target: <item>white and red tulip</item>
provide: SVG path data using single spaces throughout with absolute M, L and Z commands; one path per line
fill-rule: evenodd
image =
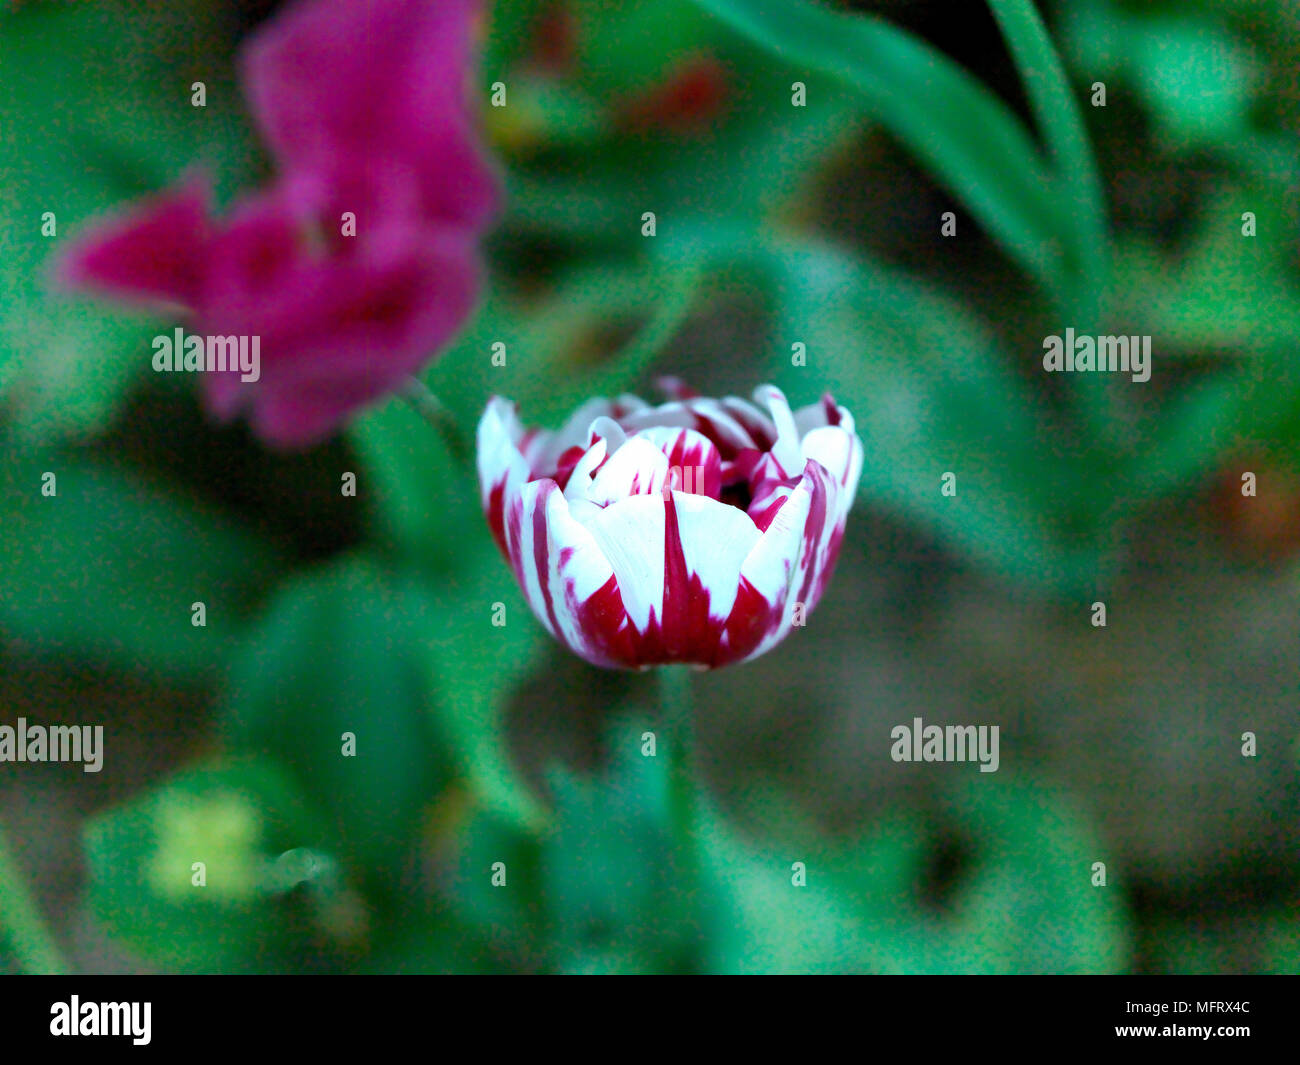
M 710 669 L 759 656 L 783 639 L 815 607 L 831 575 L 862 466 L 863 450 L 851 414 L 828 396 L 794 413 L 779 388 L 764 385 L 754 392 L 758 406 L 737 398 L 700 398 L 674 382 L 667 383 L 674 400 L 654 408 L 632 395 L 588 401 L 556 432 L 523 429 L 510 402 L 493 397 L 478 426 L 478 469 L 482 499 L 492 531 L 538 618 L 562 644 L 592 664 L 625 669 L 684 662 Z

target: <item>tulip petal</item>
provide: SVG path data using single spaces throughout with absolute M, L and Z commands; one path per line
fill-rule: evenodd
M 505 499 L 516 495 L 528 479 L 528 468 L 519 448 L 524 432 L 513 405 L 500 397 L 493 396 L 480 420 L 477 430 L 477 464 L 481 498 L 493 536 L 503 553 L 508 553 L 505 535 Z
M 668 476 L 669 464 L 667 456 L 648 439 L 633 437 L 608 456 L 595 475 L 587 492 L 587 499 L 599 506 L 605 506 L 629 496 L 661 493 Z
M 604 397 L 597 397 L 584 402 L 564 423 L 560 429 L 548 434 L 530 456 L 530 466 L 534 476 L 551 476 L 556 470 L 561 456 L 572 447 L 578 446 L 586 450 L 590 445 L 589 431 L 594 421 L 599 417 L 612 415 L 614 404 Z
M 702 595 L 709 617 L 716 622 L 715 642 L 732 610 L 736 597 L 743 564 L 760 540 L 761 535 L 755 525 L 743 511 L 702 495 L 673 491 L 671 495 L 687 575 L 699 583 L 693 594 Z
M 598 665 L 626 665 L 631 660 L 627 619 L 614 571 L 589 530 L 571 516 L 568 503 L 552 480 L 529 482 L 512 502 L 506 528 L 509 554 L 531 607 L 555 637 L 573 652 Z
M 711 440 L 725 459 L 743 448 L 756 446 L 754 440 L 741 424 L 715 400 L 699 398 L 646 408 L 619 420 L 629 432 L 658 427 L 676 427 L 693 429 Z
M 633 626 L 642 634 L 648 630 L 652 617 L 663 617 L 665 520 L 664 499 L 657 495 L 637 495 L 625 498 L 591 514 L 587 527 L 611 566 L 621 593 L 624 607 Z
M 814 606 L 821 587 L 815 582 L 820 568 L 827 561 L 836 527 L 832 518 L 836 505 L 836 484 L 816 462 L 809 462 L 800 480 L 773 519 L 763 536 L 742 566 L 742 577 L 753 593 L 740 596 L 728 626 L 728 641 L 741 661 L 759 656 L 784 638 L 796 622 L 796 610 L 805 618 Z
M 851 501 L 860 474 L 863 458 L 862 448 L 856 437 L 839 426 L 826 426 L 814 429 L 805 436 L 802 442 L 802 452 L 804 459 L 817 461 L 840 485 Z
M 717 448 L 706 436 L 692 429 L 659 426 L 639 431 L 637 439 L 648 441 L 666 457 L 670 485 L 673 489 L 718 499 L 721 489 L 721 461 Z
M 768 406 L 778 436 L 770 449 L 770 453 L 777 461 L 788 477 L 796 476 L 801 466 L 800 457 L 800 438 L 789 403 L 782 391 L 772 385 L 764 385 L 755 390 L 755 400 Z

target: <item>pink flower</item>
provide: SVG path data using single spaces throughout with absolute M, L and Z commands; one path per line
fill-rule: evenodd
M 863 450 L 850 413 L 829 398 L 793 413 L 783 394 L 773 386 L 759 387 L 754 398 L 770 412 L 737 398 L 700 398 L 670 381 L 676 400 L 653 408 L 634 396 L 590 400 L 557 433 L 523 429 L 511 403 L 494 396 L 478 426 L 478 465 L 481 495 L 490 526 L 533 610 L 552 635 L 576 654 L 598 666 L 632 668 L 683 662 L 713 668 L 759 656 L 782 640 L 815 607 L 831 575 L 861 469 Z
M 303 0 L 260 29 L 240 59 L 251 110 L 279 168 L 271 186 L 245 197 L 224 220 L 213 219 L 205 182 L 194 178 L 93 231 L 62 263 L 63 281 L 132 301 L 165 301 L 191 310 L 193 333 L 260 336 L 261 374 L 256 384 L 217 371 L 203 376 L 208 407 L 225 419 L 247 410 L 258 433 L 270 443 L 294 447 L 319 441 L 358 407 L 393 391 L 449 342 L 474 307 L 479 285 L 477 239 L 497 208 L 498 188 L 474 134 L 467 98 L 477 0 Z M 345 212 L 355 216 L 355 236 L 345 226 Z

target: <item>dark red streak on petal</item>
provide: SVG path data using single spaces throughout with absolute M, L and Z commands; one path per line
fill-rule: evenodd
M 633 669 L 640 665 L 633 642 L 634 631 L 626 621 L 627 615 L 616 578 L 612 574 L 603 586 L 584 601 L 571 604 L 586 643 L 580 654 L 588 661 L 601 666 Z
M 817 577 L 816 552 L 824 531 L 827 514 L 827 476 L 821 466 L 813 460 L 808 460 L 806 472 L 814 482 L 808 517 L 804 529 L 803 543 L 801 549 L 806 560 L 804 578 L 796 601 L 810 607 L 808 596 Z
M 763 639 L 779 625 L 783 604 L 770 602 L 756 590 L 748 579 L 742 576 L 735 603 L 725 625 L 724 638 L 719 644 L 713 664 L 715 668 L 743 659 L 755 650 Z
M 669 494 L 665 499 L 664 589 L 662 621 L 657 624 L 653 612 L 642 640 L 642 661 L 652 663 L 676 661 L 711 665 L 714 658 L 722 627 L 709 618 L 709 596 L 698 576 L 690 573 L 686 564 L 674 498 Z
M 486 509 L 488 522 L 495 541 L 504 556 L 510 558 L 505 536 L 504 519 L 504 494 L 506 479 L 502 479 L 495 484 L 490 491 Z
M 532 520 L 533 546 L 533 560 L 552 633 L 568 650 L 573 651 L 563 631 L 558 623 L 551 592 L 549 566 L 549 538 L 546 511 L 550 492 L 559 490 L 552 484 L 541 489 L 535 499 Z
M 823 394 L 822 401 L 826 414 L 828 425 L 837 426 L 841 424 L 839 409 L 830 392 Z

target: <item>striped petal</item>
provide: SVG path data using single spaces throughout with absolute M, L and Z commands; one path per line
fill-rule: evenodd
M 518 446 L 526 435 L 512 404 L 502 398 L 493 396 L 477 427 L 477 466 L 481 498 L 490 527 L 500 549 L 506 551 L 504 512 L 507 498 L 515 496 L 528 479 L 528 466 Z
M 532 609 L 548 630 L 569 650 L 595 664 L 605 666 L 631 666 L 627 617 L 612 566 L 588 529 L 571 515 L 568 502 L 553 481 L 545 480 L 528 483 L 509 503 L 506 526 L 507 554 Z
M 836 525 L 832 517 L 837 507 L 837 485 L 816 462 L 809 462 L 801 478 L 742 567 L 742 584 L 748 586 L 745 594 L 740 596 L 727 628 L 736 661 L 760 656 L 783 639 L 798 620 L 806 619 L 820 591 L 819 570 L 829 560 L 833 564 L 831 551 Z
M 804 621 L 827 587 L 862 467 L 863 449 L 850 414 L 829 398 L 794 413 L 780 390 L 765 385 L 754 394 L 771 416 L 743 400 L 699 398 L 677 381 L 673 401 L 652 409 L 633 397 L 589 401 L 555 435 L 523 431 L 510 405 L 494 398 L 479 426 L 479 474 L 485 509 L 533 610 L 552 634 L 573 652 L 596 665 L 631 668 L 682 661 L 712 668 L 762 655 Z

